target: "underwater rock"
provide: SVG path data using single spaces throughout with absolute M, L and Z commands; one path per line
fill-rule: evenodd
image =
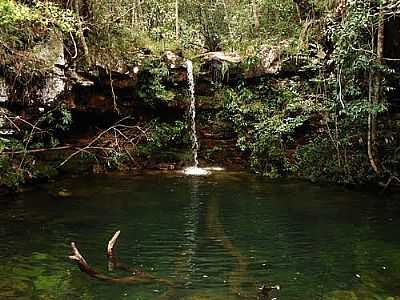
M 16 280 L 6 279 L 4 276 L 0 283 L 0 299 L 12 299 L 25 300 L 32 299 L 31 295 L 33 291 L 32 285 L 27 281 L 20 280 Z
M 72 195 L 72 193 L 65 189 L 64 189 L 60 191 L 56 194 L 60 197 L 65 197 L 63 198 L 67 197 L 71 197 Z
M 358 298 L 354 292 L 353 291 L 339 290 L 335 290 L 337 291 L 333 291 L 325 295 L 324 294 L 323 300 L 358 300 Z
M 360 289 L 355 292 L 359 300 L 381 300 L 386 299 L 386 300 L 390 299 L 392 300 L 396 300 L 399 298 L 388 297 L 386 298 L 379 295 L 369 290 L 364 289 Z
M 222 300 L 227 298 L 218 297 L 216 295 L 215 297 L 213 296 L 201 294 L 195 294 L 182 298 L 185 300 Z
M 158 169 L 164 171 L 171 171 L 176 169 L 176 163 L 168 163 L 162 162 L 164 163 L 159 163 L 155 166 L 157 170 Z
M 60 198 L 67 198 L 72 196 L 72 193 L 66 189 L 64 188 L 59 190 L 53 191 L 49 191 L 49 195 L 53 196 L 51 197 Z

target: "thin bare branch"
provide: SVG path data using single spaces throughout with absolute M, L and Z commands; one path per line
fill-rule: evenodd
M 108 257 L 112 257 L 113 255 L 113 250 L 116 242 L 120 234 L 120 230 L 116 231 L 115 233 L 108 243 L 107 251 L 107 255 Z

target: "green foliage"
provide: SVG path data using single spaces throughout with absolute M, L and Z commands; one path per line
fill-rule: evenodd
M 237 90 L 230 89 L 226 91 L 225 113 L 227 118 L 233 122 L 235 130 L 238 134 L 238 147 L 243 151 L 247 151 L 250 155 L 252 168 L 256 171 L 273 177 L 284 174 L 287 170 L 287 164 L 286 149 L 292 142 L 297 129 L 301 127 L 312 115 L 318 108 L 318 103 L 314 103 L 309 99 L 304 98 L 296 92 L 297 83 L 293 82 L 288 82 L 289 86 L 281 90 L 273 90 L 262 84 L 258 86 L 256 92 L 244 87 Z
M 25 177 L 24 172 L 23 172 L 16 167 L 8 157 L 2 154 L 0 154 L 0 186 L 5 186 L 11 188 L 16 188 L 25 182 Z
M 260 65 L 261 61 L 261 58 L 256 54 L 253 54 L 246 56 L 242 64 L 245 71 L 248 71 L 257 66 Z
M 139 77 L 139 83 L 138 96 L 143 102 L 151 107 L 155 107 L 161 103 L 166 103 L 174 99 L 174 92 L 167 90 L 163 82 L 169 74 L 169 71 L 165 63 L 159 60 L 153 59 L 149 59 L 144 61 Z
M 176 20 L 175 1 L 161 1 L 157 0 L 141 1 L 118 0 L 114 1 L 99 0 L 91 6 L 91 10 L 88 14 L 92 28 L 88 37 L 89 46 L 97 52 L 108 52 L 108 56 L 118 52 L 120 57 L 132 53 L 133 48 L 147 47 L 157 53 L 178 48 L 182 49 L 190 55 L 197 54 L 205 49 L 212 51 L 221 49 L 247 52 L 247 48 L 262 44 L 268 41 L 275 43 L 280 39 L 297 39 L 296 35 L 301 28 L 296 9 L 292 0 L 277 1 L 273 0 L 254 0 L 255 8 L 250 1 L 220 1 L 200 0 L 178 1 L 179 9 L 178 13 L 179 41 L 176 41 Z M 260 27 L 255 31 L 254 8 Z
M 41 125 L 42 124 L 48 128 L 57 129 L 63 131 L 68 131 L 70 127 L 72 124 L 72 116 L 71 112 L 64 104 L 60 104 L 59 106 L 52 110 L 42 115 L 38 121 Z
M 216 1 L 204 0 L 202 1 L 186 1 L 181 4 L 183 17 L 187 23 L 190 23 L 192 27 L 197 28 L 200 35 L 195 42 L 193 39 L 188 45 L 198 44 L 199 38 L 202 45 L 210 51 L 214 51 L 220 49 L 242 51 L 247 52 L 249 48 L 267 41 L 289 38 L 293 37 L 300 27 L 295 8 L 291 0 L 277 1 L 270 0 L 264 1 L 254 1 L 260 28 L 256 30 L 252 1 Z
M 40 88 L 44 83 L 43 79 L 46 73 L 52 72 L 53 62 L 50 58 L 52 57 L 52 51 L 57 51 L 52 43 L 56 40 L 59 44 L 62 52 L 62 44 L 63 36 L 69 33 L 75 33 L 79 21 L 71 11 L 62 8 L 48 1 L 35 1 L 29 6 L 15 1 L 7 0 L 2 0 L 0 3 L 0 60 L 2 64 L 1 75 L 7 78 L 21 94 L 29 94 L 24 89 L 28 85 Z
M 16 189 L 28 181 L 36 180 L 49 179 L 57 175 L 58 173 L 55 167 L 49 163 L 43 162 L 37 162 L 33 156 L 26 156 L 22 165 L 21 160 L 16 158 L 11 158 L 7 155 L 0 153 L 0 186 L 5 186 L 12 189 Z
M 13 25 L 13 26 L 26 25 L 36 25 L 42 27 L 46 27 L 57 26 L 61 31 L 66 32 L 74 31 L 76 20 L 71 12 L 63 9 L 53 3 L 49 2 L 36 1 L 34 6 L 30 7 L 13 1 L 3 0 L 0 4 L 1 17 L 0 18 L 0 26 Z
M 385 165 L 385 172 L 393 173 L 393 159 L 389 159 L 388 149 L 395 149 L 393 131 L 386 129 L 388 125 L 385 119 L 378 117 L 390 108 L 386 98 L 386 92 L 390 89 L 388 83 L 394 72 L 380 62 L 376 48 L 376 41 L 378 26 L 378 3 L 374 1 L 353 1 L 348 4 L 346 14 L 341 22 L 326 17 L 324 21 L 326 25 L 327 39 L 333 43 L 333 52 L 329 59 L 322 62 L 322 68 L 314 79 L 318 93 L 314 91 L 317 97 L 324 97 L 326 104 L 324 110 L 320 110 L 321 122 L 318 132 L 314 132 L 307 142 L 298 146 L 292 171 L 313 180 L 325 180 L 346 183 L 361 183 L 372 179 L 373 175 L 367 154 L 368 119 L 371 115 L 377 115 L 380 122 L 377 128 L 385 135 L 385 140 L 380 133 L 373 146 L 379 149 L 378 153 Z M 385 10 L 383 2 L 381 9 Z
M 318 18 L 300 21 L 293 0 L 216 1 L 206 0 L 178 1 L 179 7 L 178 16 L 175 11 L 175 1 L 100 0 L 86 2 L 79 7 L 79 15 L 84 24 L 69 10 L 46 1 L 35 1 L 28 6 L 15 1 L 0 0 L 0 58 L 20 81 L 40 83 L 37 77 L 22 75 L 39 73 L 47 67 L 35 55 L 56 33 L 62 41 L 62 34 L 76 32 L 79 25 L 85 27 L 85 36 L 93 61 L 103 61 L 107 65 L 133 62 L 140 67 L 138 87 L 135 94 L 147 108 L 153 109 L 167 106 L 176 96 L 166 85 L 169 75 L 166 64 L 141 47 L 148 48 L 157 53 L 173 48 L 181 48 L 186 56 L 196 56 L 206 50 L 221 50 L 242 52 L 244 71 L 250 71 L 262 63 L 262 50 L 275 46 L 281 56 L 290 56 L 286 61 L 296 61 L 291 71 L 304 75 L 308 80 L 304 82 L 297 78 L 292 80 L 262 80 L 252 86 L 226 89 L 224 99 L 225 118 L 231 121 L 238 136 L 238 147 L 250 155 L 252 168 L 256 171 L 274 177 L 292 172 L 313 179 L 317 178 L 342 182 L 358 182 L 370 175 L 366 150 L 368 118 L 371 114 L 379 116 L 391 108 L 385 98 L 393 72 L 382 64 L 377 55 L 376 42 L 379 6 L 386 7 L 388 1 L 349 1 L 340 21 L 336 15 L 336 1 L 314 0 L 308 1 L 319 13 Z M 25 178 L 42 176 L 27 165 L 35 161 L 26 150 L 58 145 L 59 133 L 68 130 L 72 120 L 69 111 L 61 107 L 41 116 L 34 125 L 41 130 L 24 127 L 18 139 L 0 139 L 0 153 L 21 153 L 16 156 L 3 155 L 0 169 L 8 185 L 14 186 Z M 185 143 L 185 125 L 177 120 L 174 124 L 153 122 L 146 141 L 137 144 L 139 156 L 149 158 L 178 144 Z M 396 133 L 397 127 L 381 120 L 377 127 L 383 134 L 380 140 L 385 166 L 394 166 L 398 160 Z M 123 153 L 111 152 L 107 158 L 110 165 L 119 167 L 125 165 L 129 157 Z M 228 63 L 221 63 L 218 72 L 218 86 L 222 86 L 230 71 Z M 374 83 L 380 79 L 378 91 L 374 91 Z M 179 36 L 176 42 L 176 22 L 179 26 Z M 374 101 L 373 94 L 379 95 L 380 101 Z M 78 49 L 77 64 L 82 50 Z M 22 163 L 17 162 L 23 156 Z
M 368 179 L 369 173 L 368 174 L 369 167 L 367 158 L 365 148 L 361 141 L 354 141 L 354 136 L 344 133 L 339 137 L 338 144 L 339 148 L 335 148 L 335 144 L 326 132 L 315 137 L 308 143 L 299 147 L 294 156 L 294 160 L 291 166 L 291 172 L 297 175 L 308 179 L 317 182 L 325 181 L 330 182 L 344 183 L 346 184 L 363 183 Z
M 15 188 L 29 180 L 47 179 L 55 176 L 57 172 L 54 166 L 49 163 L 43 162 L 36 158 L 34 154 L 29 151 L 44 148 L 51 148 L 59 145 L 59 135 L 63 132 L 68 131 L 72 122 L 72 117 L 70 111 L 63 105 L 61 105 L 41 115 L 33 124 L 25 120 L 19 127 L 19 134 L 16 134 L 12 137 L 0 137 L 0 186 L 6 186 L 11 188 Z M 14 123 L 20 121 L 19 117 L 13 117 Z
M 28 6 L 9 0 L 2 0 L 0 3 L 0 24 L 2 41 L 7 42 L 7 45 L 17 49 L 27 49 L 46 38 L 49 31 L 53 29 L 67 33 L 76 31 L 77 20 L 70 10 L 65 10 L 50 2 L 36 1 L 33 6 Z
M 143 144 L 138 145 L 138 152 L 140 156 L 147 158 L 151 158 L 155 154 L 167 149 L 175 147 L 182 144 L 186 142 L 186 128 L 185 124 L 181 121 L 176 121 L 172 124 L 164 123 L 159 123 L 158 121 L 154 121 L 151 132 L 149 136 Z
M 349 6 L 348 16 L 340 23 L 333 23 L 327 28 L 334 45 L 334 52 L 327 64 L 335 66 L 336 78 L 331 82 L 335 85 L 338 104 L 342 105 L 348 102 L 351 107 L 344 112 L 351 114 L 354 112 L 361 117 L 366 116 L 358 113 L 362 111 L 367 112 L 383 112 L 386 108 L 384 101 L 374 107 L 370 104 L 372 89 L 371 82 L 378 73 L 389 76 L 392 72 L 389 68 L 383 65 L 378 59 L 375 48 L 377 29 L 378 16 L 374 1 L 354 1 Z M 387 90 L 383 81 L 382 91 Z

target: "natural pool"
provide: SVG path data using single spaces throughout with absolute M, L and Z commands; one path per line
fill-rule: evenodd
M 207 177 L 194 177 L 155 175 L 128 177 L 86 177 L 68 180 L 0 200 L 0 299 L 205 299 L 257 299 L 257 287 L 264 283 L 282 287 L 271 296 L 284 300 L 343 299 L 400 299 L 400 207 L 394 199 L 386 200 L 381 196 L 365 192 L 350 191 L 340 187 L 319 186 L 297 181 L 272 181 L 247 175 L 226 173 Z M 175 282 L 172 287 L 157 283 L 147 283 L 132 285 L 115 285 L 98 281 L 81 272 L 67 257 L 70 252 L 70 242 L 75 241 L 88 262 L 97 270 L 112 276 L 127 275 L 119 271 L 107 272 L 106 243 L 118 228 L 122 232 L 115 248 L 119 258 L 133 267 L 139 267 L 155 276 Z

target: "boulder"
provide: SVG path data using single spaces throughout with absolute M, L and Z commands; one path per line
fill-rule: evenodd
M 206 61 L 207 60 L 210 61 L 225 62 L 233 64 L 237 64 L 241 63 L 242 60 L 239 54 L 235 53 L 227 53 L 219 51 L 220 52 L 209 52 L 202 55 Z
M 172 69 L 177 68 L 183 67 L 185 63 L 186 60 L 181 56 L 171 51 L 166 51 L 163 57 L 164 62 L 168 65 L 168 67 Z
M 246 73 L 245 71 L 245 78 L 252 78 L 260 76 L 269 75 L 274 75 L 278 74 L 281 70 L 282 66 L 280 58 L 281 50 L 278 46 L 270 47 L 265 46 L 261 50 L 259 54 L 259 58 L 260 58 L 259 62 L 250 67 Z

